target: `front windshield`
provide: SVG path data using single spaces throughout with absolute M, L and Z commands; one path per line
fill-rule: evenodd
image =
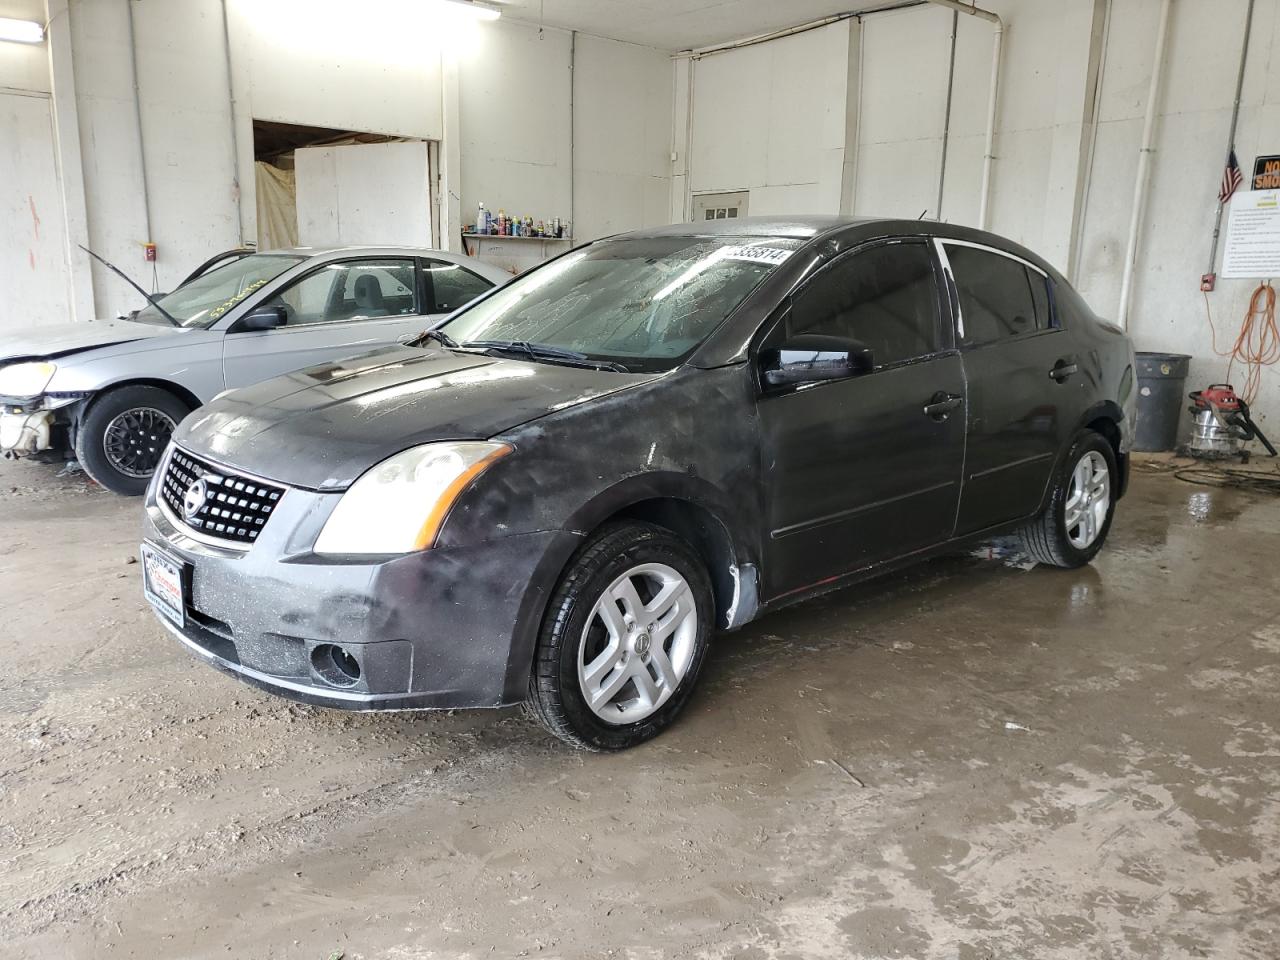
M 158 299 L 163 308 L 184 327 L 208 327 L 245 298 L 305 258 L 297 255 L 277 254 L 253 254 L 216 268 Z M 163 325 L 169 323 L 157 309 L 149 304 L 135 315 L 136 320 Z
M 464 347 L 470 342 L 516 341 L 574 351 L 594 360 L 621 364 L 633 372 L 669 369 L 689 354 L 742 302 L 750 291 L 772 270 L 800 246 L 801 241 L 775 238 L 714 238 L 686 236 L 603 241 L 564 256 L 513 281 L 448 321 L 441 329 Z

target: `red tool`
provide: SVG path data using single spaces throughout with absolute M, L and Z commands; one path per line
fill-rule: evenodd
M 1194 404 L 1190 409 L 1195 424 L 1191 443 L 1188 450 L 1193 456 L 1211 457 L 1232 456 L 1239 452 L 1240 444 L 1257 438 L 1272 457 L 1277 456 L 1277 451 L 1251 418 L 1249 406 L 1234 390 L 1231 384 L 1213 384 L 1203 390 L 1193 392 L 1189 395 Z

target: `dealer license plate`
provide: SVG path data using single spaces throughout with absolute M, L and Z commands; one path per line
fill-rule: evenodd
M 159 613 L 180 627 L 185 626 L 184 563 L 168 554 L 148 541 L 141 543 L 141 557 L 143 569 L 143 584 L 145 597 Z

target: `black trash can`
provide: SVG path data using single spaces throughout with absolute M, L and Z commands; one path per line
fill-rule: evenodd
M 1178 430 L 1182 409 L 1186 404 L 1185 384 L 1189 368 L 1190 355 L 1138 351 L 1136 355 L 1138 391 L 1135 440 L 1133 446 L 1135 451 L 1156 452 L 1173 450 L 1178 443 Z

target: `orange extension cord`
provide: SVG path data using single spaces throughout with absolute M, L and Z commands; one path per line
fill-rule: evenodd
M 1216 340 L 1216 332 L 1210 311 L 1207 293 L 1205 295 L 1206 311 L 1211 331 L 1213 351 L 1219 356 L 1230 357 L 1225 381 L 1230 382 L 1234 363 L 1239 362 L 1248 369 L 1241 395 L 1246 403 L 1253 404 L 1261 385 L 1262 368 L 1280 362 L 1280 328 L 1277 324 L 1276 310 L 1277 296 L 1268 280 L 1255 289 L 1235 343 L 1230 351 L 1219 351 Z

